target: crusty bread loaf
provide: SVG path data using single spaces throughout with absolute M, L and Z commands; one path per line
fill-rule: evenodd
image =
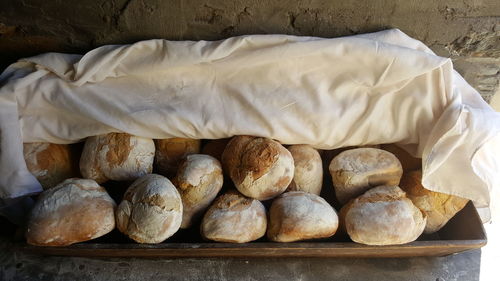
M 294 160 L 294 176 L 292 181 L 286 191 L 303 191 L 319 195 L 321 192 L 323 181 L 323 169 L 322 160 L 317 150 L 308 145 L 293 145 L 288 147 L 289 150 Z
M 329 165 L 329 169 L 337 198 L 341 204 L 345 204 L 349 200 L 358 196 L 372 187 L 382 185 L 398 185 L 403 172 L 401 164 L 397 158 L 389 152 L 380 149 L 372 148 L 358 148 L 347 150 L 341 153 L 334 158 Z
M 324 238 L 334 235 L 338 227 L 338 217 L 334 209 L 322 198 L 314 194 L 301 191 L 287 192 L 274 199 L 269 212 L 269 226 L 267 232 L 267 236 L 271 241 L 282 242 L 290 242 L 309 239 Z
M 260 201 L 251 198 L 247 198 L 235 191 L 230 191 L 216 198 L 214 202 L 207 211 L 204 216 L 201 225 L 201 234 L 203 238 L 215 241 L 223 242 L 244 243 L 253 241 L 265 235 L 267 224 L 266 212 L 265 208 Z
M 413 171 L 405 174 L 401 180 L 400 187 L 406 192 L 409 199 L 422 211 L 427 215 L 427 221 L 424 233 L 430 234 L 439 230 L 458 212 L 466 206 L 468 200 L 460 197 L 442 193 L 432 191 L 427 189 L 422 186 L 422 175 L 421 171 Z
M 210 155 L 220 161 L 222 161 L 222 155 L 227 145 L 230 140 L 230 138 L 223 138 L 225 139 L 220 139 L 212 140 L 208 141 L 203 147 L 202 150 L 202 154 Z
M 130 181 L 152 172 L 155 148 L 153 140 L 151 139 L 134 136 L 124 133 L 111 133 L 109 134 L 89 137 L 85 143 L 80 160 L 80 170 L 84 178 L 94 179 L 97 183 L 102 183 L 108 180 L 125 181 Z
M 391 245 L 408 243 L 417 239 L 422 233 L 425 227 L 426 221 L 426 216 L 412 202 L 398 186 L 379 186 L 369 190 L 362 195 L 345 205 L 341 211 L 341 217 L 344 221 L 346 231 L 352 240 L 358 243 L 370 245 Z
M 181 160 L 188 155 L 192 154 L 196 154 L 200 152 L 200 147 L 201 143 L 199 139 L 177 138 L 170 138 L 168 139 L 156 139 L 155 142 L 156 149 L 155 160 L 155 165 L 157 170 L 159 174 L 172 178 L 175 176 Z
M 152 174 L 148 174 L 136 180 L 132 184 L 127 190 L 123 198 L 116 211 L 116 224 L 118 229 L 132 239 L 140 243 L 159 243 L 165 240 L 177 232 L 181 224 L 183 207 L 181 197 L 174 185 L 166 178 L 160 175 Z
M 64 181 L 56 186 L 41 193 L 33 209 L 29 220 L 26 234 L 27 242 L 32 245 L 49 246 L 64 246 L 79 242 L 90 240 L 105 235 L 114 229 L 115 225 L 114 211 L 116 204 L 103 187 L 99 186 L 94 180 L 70 178 Z
M 235 136 L 228 144 L 222 156 L 223 160 L 223 167 L 227 170 L 230 177 L 238 190 L 246 196 L 260 200 L 265 200 L 273 198 L 284 192 L 292 180 L 294 173 L 294 167 L 293 158 L 288 150 L 276 141 L 266 138 L 246 136 Z
M 37 142 L 39 143 L 24 143 L 23 146 L 24 157 L 28 170 L 38 179 L 44 190 L 53 187 L 66 179 L 78 176 L 78 160 L 69 145 L 63 144 L 43 143 Z
M 181 162 L 175 178 L 173 182 L 180 193 L 183 205 L 183 215 L 181 228 L 187 228 L 191 226 L 193 221 L 199 218 L 215 198 L 222 187 L 223 183 L 223 176 L 220 162 L 212 156 L 199 154 L 192 154 L 187 156 Z
M 420 170 L 422 166 L 422 160 L 423 159 L 414 157 L 405 150 L 395 144 L 383 144 L 382 146 L 381 144 L 381 149 L 385 150 L 392 153 L 393 154 L 398 158 L 402 166 L 404 172 L 408 171 L 419 170 Z

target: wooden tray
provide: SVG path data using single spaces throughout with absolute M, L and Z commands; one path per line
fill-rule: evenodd
M 487 241 L 484 229 L 476 210 L 470 201 L 464 209 L 460 212 L 442 229 L 437 234 L 429 235 L 424 235 L 414 242 L 405 245 L 385 246 L 370 246 L 358 244 L 337 236 L 325 240 L 309 242 L 291 243 L 254 242 L 243 244 L 221 243 L 210 243 L 199 241 L 187 244 L 189 234 L 180 233 L 165 243 L 150 245 L 137 244 L 121 238 L 121 243 L 109 242 L 120 240 L 112 236 L 120 234 L 112 234 L 106 238 L 64 247 L 40 247 L 19 243 L 17 245 L 18 250 L 44 255 L 95 257 L 166 257 L 170 258 L 195 257 L 231 257 L 244 258 L 267 257 L 402 257 L 429 256 L 442 256 L 482 247 Z

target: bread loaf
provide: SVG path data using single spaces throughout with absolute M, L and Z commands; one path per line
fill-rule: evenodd
M 412 202 L 398 186 L 379 186 L 369 190 L 362 195 L 345 205 L 341 211 L 341 219 L 343 216 L 346 231 L 351 239 L 355 242 L 370 245 L 388 245 L 403 244 L 411 242 L 417 239 L 422 233 L 425 227 L 426 221 L 426 217 Z
M 384 150 L 373 148 L 358 148 L 347 150 L 341 153 L 334 158 L 329 165 L 329 169 L 337 198 L 340 203 L 344 204 L 349 200 L 358 196 L 372 187 L 382 185 L 398 185 L 403 172 L 401 164 L 397 158 L 392 154 Z
M 78 160 L 71 150 L 69 145 L 64 144 L 42 143 L 24 143 L 23 146 L 24 158 L 26 162 L 28 170 L 36 177 L 44 189 L 47 189 L 53 187 L 66 179 L 78 176 Z
M 199 154 L 187 155 L 181 162 L 176 176 L 174 180 L 174 184 L 180 193 L 183 205 L 183 214 L 181 228 L 186 228 L 190 227 L 193 221 L 200 217 L 217 195 L 221 189 L 223 184 L 223 180 L 222 169 L 219 161 L 212 156 Z
M 334 209 L 322 198 L 314 194 L 301 191 L 295 191 L 291 192 L 287 192 L 274 199 L 269 212 L 269 226 L 267 232 L 267 236 L 271 241 L 282 242 L 290 242 L 309 239 L 320 238 L 325 238 L 334 235 L 338 227 L 338 217 Z
M 116 204 L 103 188 L 94 181 L 89 179 L 80 179 L 72 178 L 64 181 L 56 186 L 41 193 L 31 213 L 27 228 L 26 236 L 28 244 L 44 246 L 64 246 L 79 242 L 90 240 L 105 235 L 114 229 L 115 225 L 114 211 Z
M 107 182 L 107 180 L 126 181 L 134 180 L 144 175 L 152 172 L 155 148 L 153 140 L 151 139 L 134 136 L 124 133 L 111 133 L 109 134 L 90 137 L 86 140 L 80 160 L 80 169 L 83 177 L 92 179 L 99 183 Z
M 323 169 L 322 160 L 317 150 L 308 145 L 293 145 L 288 147 L 294 161 L 294 176 L 292 181 L 286 191 L 303 191 L 319 195 L 321 192 L 323 181 Z
M 165 240 L 177 232 L 181 224 L 183 207 L 181 197 L 174 185 L 166 178 L 162 176 L 154 174 L 150 174 L 142 177 L 133 182 L 126 192 L 116 211 L 116 222 L 118 230 L 139 243 L 159 243 Z
M 405 174 L 401 180 L 400 187 L 406 192 L 408 197 L 418 208 L 425 213 L 427 217 L 427 221 L 424 233 L 430 234 L 439 230 L 458 212 L 466 206 L 468 200 L 460 197 L 442 193 L 432 191 L 427 189 L 422 186 L 422 175 L 421 171 L 413 171 Z
M 258 239 L 266 233 L 267 221 L 265 207 L 258 200 L 247 198 L 235 191 L 231 191 L 217 198 L 204 215 L 201 225 L 201 234 L 203 238 L 215 241 L 223 242 L 244 243 Z
M 223 167 L 227 170 L 230 177 L 238 190 L 246 196 L 260 200 L 265 200 L 273 198 L 284 192 L 292 180 L 294 173 L 294 166 L 293 159 L 289 151 L 276 141 L 266 138 L 246 136 L 235 136 L 228 144 L 222 156 L 223 160 Z
M 175 176 L 181 160 L 188 155 L 192 154 L 196 154 L 200 152 L 200 140 L 195 139 L 181 138 L 171 138 L 169 139 L 156 139 L 155 144 L 156 148 L 155 163 L 156 168 L 159 174 L 172 178 Z

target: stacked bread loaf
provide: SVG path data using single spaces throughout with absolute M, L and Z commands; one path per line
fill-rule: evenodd
M 202 238 L 218 242 L 245 243 L 260 239 L 277 242 L 289 242 L 332 237 L 340 227 L 354 242 L 372 245 L 386 245 L 407 243 L 416 240 L 423 232 L 430 233 L 437 231 L 466 204 L 467 200 L 454 196 L 433 192 L 424 188 L 421 182 L 420 159 L 413 157 L 398 146 L 389 145 L 353 147 L 321 152 L 308 145 L 284 145 L 273 139 L 250 136 L 236 136 L 232 138 L 206 141 L 181 138 L 154 140 L 121 133 L 90 137 L 86 140 L 79 162 L 82 179 L 72 178 L 79 175 L 74 163 L 75 153 L 66 146 L 45 143 L 25 144 L 24 150 L 27 166 L 47 190 L 41 194 L 31 215 L 26 236 L 29 243 L 35 245 L 60 246 L 90 240 L 108 233 L 115 227 L 132 240 L 139 243 L 159 243 L 185 229 L 199 229 Z M 333 188 L 323 188 L 323 166 L 330 173 Z M 103 184 L 120 203 L 117 207 L 105 188 L 98 184 Z M 330 198 L 329 193 L 335 196 L 337 201 L 323 199 Z M 332 204 L 340 209 L 339 217 Z

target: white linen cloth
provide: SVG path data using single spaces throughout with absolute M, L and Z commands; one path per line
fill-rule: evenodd
M 497 175 L 500 171 L 500 115 L 492 110 L 453 68 L 451 60 L 437 56 L 422 43 L 395 29 L 375 33 L 331 39 L 280 35 L 255 35 L 235 37 L 219 41 L 182 41 L 150 40 L 128 45 L 103 46 L 82 55 L 49 53 L 21 60 L 7 68 L 0 76 L 0 196 L 3 202 L 42 191 L 40 185 L 28 171 L 22 155 L 22 142 L 74 143 L 89 136 L 114 132 L 124 132 L 148 138 L 162 138 L 179 137 L 213 139 L 245 134 L 272 138 L 286 144 L 308 144 L 321 149 L 332 149 L 346 146 L 388 143 L 397 143 L 414 155 L 423 158 L 423 183 L 426 188 L 471 199 L 479 207 L 489 207 L 491 190 L 498 187 Z

